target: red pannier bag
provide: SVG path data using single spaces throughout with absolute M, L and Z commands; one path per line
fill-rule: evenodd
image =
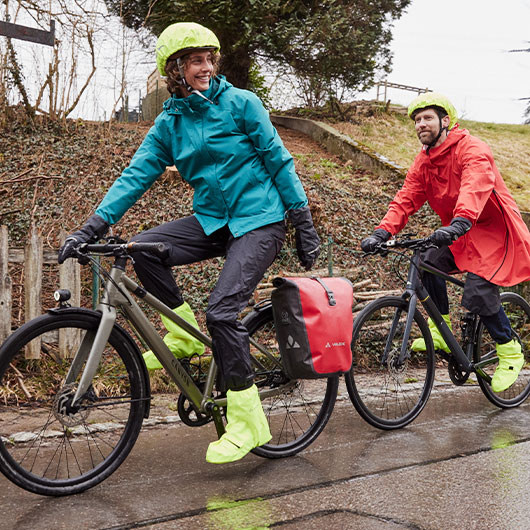
M 278 343 L 284 370 L 289 377 L 295 379 L 311 379 L 327 377 L 344 373 L 350 369 L 352 361 L 351 347 L 353 324 L 352 306 L 354 301 L 352 284 L 347 279 L 336 277 L 319 278 L 298 277 L 296 278 L 274 278 L 273 283 L 274 289 L 271 294 L 272 308 Z

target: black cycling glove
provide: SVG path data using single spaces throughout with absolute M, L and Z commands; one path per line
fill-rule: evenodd
M 366 253 L 371 253 L 375 251 L 377 246 L 382 243 L 387 241 L 391 238 L 391 233 L 383 229 L 379 228 L 374 231 L 372 235 L 366 238 L 361 241 L 361 249 Z
M 291 210 L 287 212 L 290 221 L 295 229 L 295 238 L 297 253 L 299 259 L 302 266 L 307 270 L 311 269 L 320 254 L 320 240 L 314 227 L 310 210 L 308 206 Z
M 438 247 L 451 245 L 454 241 L 466 233 L 471 228 L 472 224 L 468 219 L 461 217 L 457 217 L 452 219 L 449 226 L 444 226 L 436 230 L 429 238 L 430 241 Z
M 83 227 L 66 238 L 65 242 L 59 250 L 58 259 L 58 263 L 61 264 L 67 259 L 75 255 L 75 250 L 81 243 L 94 243 L 104 236 L 110 226 L 105 220 L 98 215 L 94 214 L 87 221 Z

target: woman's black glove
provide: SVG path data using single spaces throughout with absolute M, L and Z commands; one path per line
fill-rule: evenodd
M 104 236 L 110 226 L 105 220 L 98 215 L 94 214 L 87 221 L 83 227 L 66 238 L 65 242 L 59 250 L 58 259 L 58 263 L 61 264 L 67 259 L 75 255 L 75 250 L 81 243 L 94 243 Z
M 309 207 L 306 207 L 290 210 L 287 213 L 290 221 L 295 229 L 295 237 L 297 254 L 301 264 L 306 270 L 310 270 L 320 254 L 320 240 L 314 227 Z
M 379 228 L 374 231 L 372 235 L 366 238 L 361 241 L 361 249 L 366 253 L 373 253 L 376 249 L 378 245 L 382 243 L 387 241 L 391 238 L 391 233 L 383 229 Z
M 436 230 L 428 239 L 438 247 L 451 245 L 454 241 L 466 233 L 471 228 L 472 224 L 467 218 L 457 217 L 453 218 L 449 226 L 444 226 Z

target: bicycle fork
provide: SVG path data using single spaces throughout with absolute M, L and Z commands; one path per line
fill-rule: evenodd
M 396 362 L 396 367 L 400 367 L 408 356 L 408 350 L 407 346 L 410 335 L 413 320 L 417 304 L 417 296 L 415 293 L 410 296 L 408 307 L 407 315 L 400 353 Z M 402 311 L 400 308 L 397 308 L 394 315 L 390 331 L 387 340 L 381 361 L 382 365 L 386 365 L 391 351 L 392 351 L 394 338 L 399 324 Z

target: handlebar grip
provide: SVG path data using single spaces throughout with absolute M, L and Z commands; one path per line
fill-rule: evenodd
M 138 252 L 146 252 L 151 253 L 163 259 L 167 258 L 169 253 L 169 249 L 165 243 L 159 242 L 131 242 L 126 245 L 127 250 L 131 253 Z

